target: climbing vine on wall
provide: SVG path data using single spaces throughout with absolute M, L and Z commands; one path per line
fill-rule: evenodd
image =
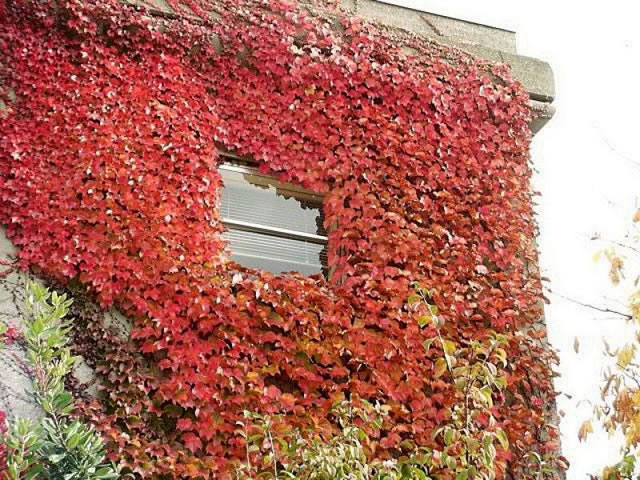
M 510 450 L 497 451 L 498 472 L 526 479 L 538 461 L 558 449 L 555 430 L 546 423 L 553 400 L 551 355 L 540 327 L 540 280 L 535 266 L 528 160 L 529 139 L 527 96 L 504 67 L 485 64 L 462 53 L 407 35 L 394 35 L 343 15 L 335 4 L 316 1 L 304 7 L 285 1 L 192 0 L 164 14 L 112 0 L 0 1 L 0 222 L 19 251 L 19 264 L 64 283 L 80 284 L 105 307 L 115 304 L 133 320 L 132 345 L 123 346 L 89 321 L 86 333 L 101 354 L 94 362 L 106 385 L 100 403 L 87 410 L 106 437 L 111 457 L 142 476 L 223 478 L 246 452 L 235 425 L 245 410 L 280 415 L 294 427 L 312 428 L 321 436 L 335 431 L 329 413 L 332 404 L 351 395 L 383 403 L 391 409 L 382 428 L 372 433 L 371 454 L 383 458 L 401 455 L 404 440 L 432 446 L 434 431 L 449 420 L 453 385 L 434 374 L 438 353 L 422 346 L 434 333 L 432 327 L 420 328 L 406 302 L 414 280 L 428 287 L 444 321 L 443 334 L 463 340 L 483 339 L 490 328 L 508 336 L 507 388 L 493 399 L 493 416 L 509 437 Z M 220 187 L 218 147 L 254 159 L 262 171 L 325 194 L 324 212 L 329 232 L 330 279 L 255 271 L 227 261 L 217 205 Z

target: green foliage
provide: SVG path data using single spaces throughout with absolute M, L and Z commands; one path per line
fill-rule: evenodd
M 339 427 L 339 432 L 328 441 L 290 431 L 280 416 L 265 416 L 251 412 L 245 412 L 246 422 L 239 422 L 239 433 L 246 441 L 246 462 L 238 467 L 236 474 L 237 478 L 317 480 L 420 480 L 441 479 L 464 480 L 478 479 L 489 480 L 495 479 L 499 462 L 496 455 L 498 449 L 509 451 L 508 435 L 498 426 L 492 411 L 494 395 L 506 388 L 507 382 L 503 374 L 508 365 L 506 349 L 508 338 L 504 335 L 492 332 L 483 340 L 472 340 L 459 344 L 443 336 L 444 320 L 438 316 L 438 307 L 429 303 L 429 290 L 415 284 L 415 293 L 408 298 L 408 305 L 415 310 L 418 324 L 421 328 L 432 327 L 436 335 L 424 342 L 425 350 L 437 345 L 443 354 L 434 360 L 434 378 L 444 378 L 452 384 L 456 399 L 448 415 L 449 421 L 434 431 L 433 437 L 439 446 L 434 448 L 418 447 L 408 441 L 404 443 L 412 450 L 412 455 L 384 461 L 367 459 L 371 441 L 368 432 L 380 430 L 388 413 L 387 407 L 362 400 L 351 402 L 343 401 L 334 405 L 333 412 Z
M 420 327 L 432 326 L 436 336 L 425 341 L 425 348 L 439 347 L 443 354 L 434 360 L 434 376 L 445 377 L 455 386 L 456 401 L 452 406 L 448 422 L 436 430 L 433 435 L 443 447 L 432 451 L 427 464 L 431 471 L 447 471 L 455 473 L 455 480 L 478 479 L 495 479 L 499 462 L 496 456 L 497 449 L 509 450 L 508 436 L 498 425 L 493 413 L 494 395 L 504 390 L 508 386 L 504 374 L 508 366 L 507 356 L 508 336 L 492 332 L 480 340 L 470 340 L 458 343 L 443 336 L 444 319 L 438 315 L 438 308 L 430 303 L 431 294 L 429 290 L 419 285 L 414 285 L 415 293 L 409 301 L 421 315 L 417 316 Z
M 328 440 L 315 438 L 311 435 L 306 437 L 297 432 L 282 430 L 279 416 L 265 416 L 251 412 L 245 412 L 246 422 L 239 422 L 240 427 L 239 432 L 247 441 L 247 452 L 246 463 L 239 466 L 236 472 L 237 479 L 254 478 L 274 480 L 394 480 L 429 479 L 427 467 L 406 459 L 401 462 L 394 460 L 369 460 L 367 454 L 371 442 L 367 427 L 376 430 L 380 428 L 387 413 L 387 407 L 378 404 L 374 405 L 364 400 L 336 402 L 332 410 L 339 426 L 339 432 Z M 262 454 L 258 462 L 252 460 L 255 453 Z
M 66 318 L 71 300 L 34 283 L 29 286 L 29 294 L 25 305 L 31 317 L 25 319 L 27 328 L 25 335 L 29 362 L 34 371 L 34 398 L 45 414 L 38 422 L 28 419 L 19 419 L 10 426 L 5 441 L 8 448 L 7 469 L 5 476 L 8 480 L 30 479 L 71 480 L 102 480 L 118 478 L 116 470 L 104 462 L 105 452 L 102 440 L 93 428 L 70 416 L 74 407 L 71 393 L 65 390 L 64 379 L 73 367 L 75 360 L 70 351 L 68 334 L 72 327 L 70 320 Z

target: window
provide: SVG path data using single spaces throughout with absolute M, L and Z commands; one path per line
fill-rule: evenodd
M 323 227 L 322 196 L 293 185 L 280 183 L 265 175 L 233 155 L 220 153 L 229 161 L 219 166 L 224 183 L 221 199 L 221 217 L 227 229 L 225 237 L 229 244 L 233 260 L 246 266 L 276 273 L 296 271 L 306 275 L 322 273 L 327 275 L 327 236 Z

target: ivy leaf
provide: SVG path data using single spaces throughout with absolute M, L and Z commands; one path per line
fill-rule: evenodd
M 192 433 L 193 432 L 189 432 L 183 435 L 182 439 L 187 449 L 194 453 L 202 448 L 202 443 L 199 437 Z

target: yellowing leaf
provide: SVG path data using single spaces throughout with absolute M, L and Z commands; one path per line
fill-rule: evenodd
M 593 255 L 593 261 L 596 263 L 598 263 L 600 259 L 602 254 L 602 250 L 597 250 Z
M 508 364 L 507 359 L 507 352 L 502 348 L 497 348 L 494 353 L 502 363 L 505 368 Z
M 501 446 L 505 451 L 509 449 L 509 442 L 506 433 L 501 429 L 497 429 L 496 432 L 496 436 L 499 441 Z
M 452 355 L 455 353 L 456 347 L 456 343 L 450 340 L 444 340 L 444 343 L 443 348 L 446 354 L 448 355 Z
M 457 473 L 456 478 L 455 480 L 467 480 L 469 474 L 467 469 L 466 469 Z
M 617 363 L 620 368 L 626 368 L 633 359 L 635 352 L 635 345 L 628 345 L 619 351 L 617 357 Z
M 422 315 L 424 316 L 419 316 L 417 320 L 418 321 L 418 325 L 422 328 L 429 324 L 432 320 L 431 316 L 427 315 Z
M 434 378 L 438 378 L 447 370 L 447 366 L 446 362 L 444 358 L 438 358 L 435 363 L 434 372 Z
M 588 435 L 593 432 L 593 427 L 591 421 L 585 421 L 580 428 L 578 434 L 578 439 L 581 441 L 585 441 Z
M 490 387 L 485 385 L 485 386 L 480 389 L 479 391 L 482 397 L 485 401 L 489 407 L 493 407 L 492 392 Z
M 419 302 L 420 300 L 420 296 L 416 294 L 410 294 L 407 300 L 408 305 L 411 306 Z

